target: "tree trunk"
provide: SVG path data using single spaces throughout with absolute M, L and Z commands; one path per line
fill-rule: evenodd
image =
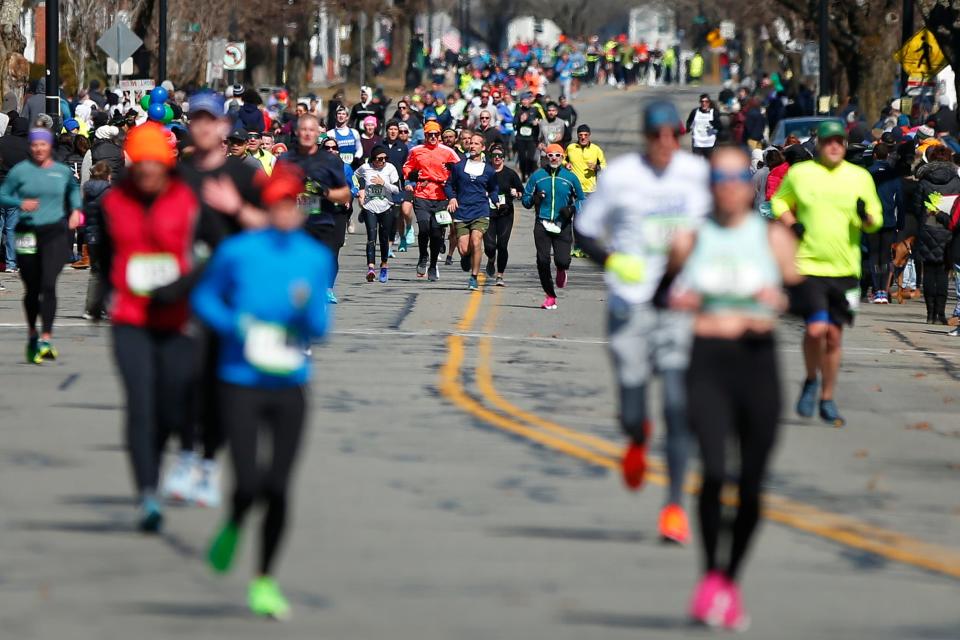
M 29 75 L 29 64 L 22 54 L 26 45 L 26 41 L 19 28 L 19 20 L 23 5 L 23 0 L 0 0 L 0 99 L 9 90 L 14 90 L 20 99 L 23 87 Z
M 871 118 L 875 118 L 892 97 L 893 86 L 899 74 L 899 68 L 889 53 L 898 49 L 899 35 L 895 29 L 886 29 L 862 38 L 861 54 L 853 61 L 853 68 L 847 66 L 850 85 L 850 95 L 858 95 L 860 112 Z

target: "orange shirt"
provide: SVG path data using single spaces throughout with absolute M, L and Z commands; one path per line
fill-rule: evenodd
M 449 165 L 459 163 L 459 157 L 450 147 L 440 144 L 432 148 L 424 144 L 413 147 L 410 151 L 406 161 L 403 166 L 404 179 L 408 179 L 413 170 L 418 172 L 414 192 L 415 197 L 431 200 L 446 200 L 444 185 L 450 177 Z

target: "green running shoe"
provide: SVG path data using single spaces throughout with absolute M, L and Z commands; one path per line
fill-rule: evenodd
M 268 617 L 280 620 L 287 620 L 290 616 L 290 607 L 289 603 L 280 590 L 275 580 L 268 575 L 252 580 L 248 593 L 248 602 L 251 610 L 255 615 Z
M 38 338 L 31 338 L 28 342 L 26 349 L 26 363 L 42 364 L 43 358 L 40 352 Z
M 55 347 L 47 340 L 39 340 L 37 346 L 41 359 L 57 360 L 58 353 Z
M 212 542 L 208 552 L 208 561 L 213 570 L 219 573 L 227 573 L 231 568 L 239 537 L 239 529 L 234 523 L 227 523 L 219 532 Z

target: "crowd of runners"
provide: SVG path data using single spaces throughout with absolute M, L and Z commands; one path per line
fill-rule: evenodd
M 692 617 L 712 626 L 741 630 L 749 622 L 737 586 L 760 516 L 761 487 L 778 432 L 780 389 L 774 332 L 779 315 L 788 310 L 804 318 L 806 377 L 795 411 L 843 426 L 835 397 L 843 328 L 854 321 L 861 270 L 861 232 L 876 233 L 885 216 L 871 173 L 846 161 L 848 130 L 832 120 L 819 124 L 808 161 L 795 165 L 771 195 L 767 217 L 758 213 L 751 157 L 743 145 L 701 142 L 714 126 L 709 98 L 687 119 L 695 124 L 697 155 L 680 149 L 685 124 L 672 101 L 654 100 L 643 106 L 644 148 L 609 163 L 569 101 L 555 102 L 541 92 L 522 93 L 516 103 L 504 84 L 483 83 L 470 98 L 427 90 L 400 99 L 392 116 L 367 86 L 351 109 L 342 99 L 331 101 L 328 118 L 303 102 L 279 130 L 272 130 L 255 95 L 241 89 L 228 96 L 205 90 L 181 98 L 158 88 L 128 114 L 93 109 L 95 152 L 72 167 L 55 159 L 68 134 L 80 137 L 78 120 L 66 119 L 59 133 L 42 117 L 30 122 L 15 113 L 0 146 L 3 169 L 0 206 L 18 216 L 8 234 L 7 271 L 20 271 L 27 330 L 26 361 L 38 364 L 60 356 L 53 343 L 58 277 L 70 253 L 91 272 L 83 317 L 111 321 L 114 355 L 126 398 L 126 437 L 142 531 L 161 530 L 166 499 L 220 507 L 219 451 L 226 448 L 235 476 L 224 519 L 209 545 L 208 562 L 217 572 L 229 571 L 252 505 L 265 505 L 255 579 L 249 585 L 249 606 L 258 615 L 285 618 L 291 609 L 273 577 L 288 510 L 288 490 L 305 422 L 312 342 L 327 334 L 343 248 L 350 229 L 365 226 L 364 282 L 386 286 L 399 268 L 421 287 L 461 272 L 466 290 L 508 286 L 510 245 L 532 243 L 545 311 L 556 311 L 575 255 L 601 266 L 608 286 L 609 346 L 616 374 L 620 422 L 629 443 L 622 461 L 623 480 L 631 490 L 643 486 L 653 422 L 647 403 L 653 376 L 661 378 L 669 485 L 658 525 L 662 538 L 683 545 L 691 540 L 683 493 L 691 444 L 698 442 L 704 479 L 697 507 L 704 572 L 689 606 Z M 728 437 L 738 440 L 738 504 L 732 521 L 722 517 Z M 172 103 L 183 116 L 178 127 L 164 126 L 154 106 Z M 163 452 L 172 435 L 179 453 L 161 474 Z M 530 211 L 530 223 L 521 223 L 520 206 Z M 397 262 L 397 254 L 415 252 L 413 260 Z

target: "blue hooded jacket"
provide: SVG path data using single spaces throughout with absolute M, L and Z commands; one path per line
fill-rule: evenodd
M 902 218 L 906 212 L 904 206 L 901 179 L 894 167 L 887 160 L 876 160 L 868 170 L 873 177 L 882 206 L 883 214 L 882 229 L 896 229 L 898 213 Z
M 451 175 L 444 187 L 447 198 L 457 198 L 458 208 L 454 214 L 455 220 L 472 221 L 490 215 L 491 201 L 497 201 L 499 194 L 498 182 L 496 172 L 491 163 L 471 161 L 465 158 L 451 167 Z M 474 173 L 468 173 L 468 161 L 470 170 Z M 476 169 L 480 169 L 480 173 L 475 173 Z
M 541 191 L 546 195 L 537 209 L 537 218 L 555 221 L 559 216 L 560 209 L 572 205 L 579 209 L 585 197 L 579 179 L 569 170 L 561 166 L 555 171 L 545 168 L 537 169 L 528 181 L 522 199 L 523 206 L 531 209 L 534 205 L 534 196 L 537 191 Z

